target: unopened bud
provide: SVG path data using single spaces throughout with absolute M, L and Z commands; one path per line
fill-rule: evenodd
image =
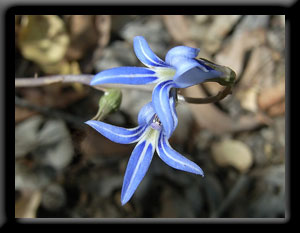
M 100 99 L 99 102 L 99 109 L 96 115 L 93 119 L 94 120 L 101 120 L 109 114 L 114 112 L 118 110 L 120 106 L 122 99 L 122 93 L 120 89 L 108 89 Z
M 196 58 L 201 61 L 206 65 L 214 69 L 215 70 L 219 71 L 223 74 L 222 75 L 216 78 L 210 79 L 207 81 L 212 81 L 217 82 L 221 85 L 226 86 L 231 86 L 234 84 L 236 77 L 236 75 L 234 71 L 228 67 L 219 65 L 203 58 Z

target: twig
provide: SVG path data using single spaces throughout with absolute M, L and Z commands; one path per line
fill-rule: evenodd
M 244 188 L 248 183 L 249 179 L 247 175 L 246 174 L 242 174 L 238 179 L 234 185 L 230 192 L 227 196 L 222 203 L 219 208 L 210 215 L 211 218 L 216 218 L 220 217 L 225 210 L 230 206 L 237 196 Z
M 84 84 L 90 86 L 90 81 L 94 75 L 83 74 L 79 75 L 59 75 L 47 76 L 36 78 L 15 78 L 15 87 L 29 87 L 42 86 L 60 82 L 65 83 L 70 83 L 75 82 Z M 204 98 L 199 98 L 187 97 L 182 95 L 178 95 L 178 100 L 181 101 L 193 104 L 202 104 L 213 103 L 221 100 L 231 93 L 231 87 L 227 86 L 224 90 L 220 92 L 215 96 Z M 149 91 L 149 92 L 153 90 L 153 85 L 136 85 L 114 84 L 103 84 L 99 85 L 95 85 L 91 86 L 91 87 L 104 91 L 108 88 L 122 88 L 140 90 L 145 91 Z
M 93 76 L 94 75 L 55 75 L 51 76 L 47 76 L 36 78 L 15 78 L 15 87 L 24 87 L 41 86 L 50 84 L 54 83 L 65 82 L 63 83 L 76 82 L 82 83 L 88 85 L 89 85 L 90 82 Z
M 15 87 L 29 87 L 42 86 L 51 84 L 56 83 L 73 83 L 73 82 L 77 83 L 81 83 L 90 86 L 90 82 L 92 78 L 95 75 L 84 74 L 80 74 L 82 75 L 59 75 L 47 76 L 35 78 L 15 78 Z M 103 84 L 99 85 L 94 85 L 90 87 L 92 87 L 103 91 L 108 88 L 116 88 L 116 87 L 120 88 L 133 89 L 147 91 L 152 91 L 153 87 L 152 85 L 134 85 L 114 84 Z

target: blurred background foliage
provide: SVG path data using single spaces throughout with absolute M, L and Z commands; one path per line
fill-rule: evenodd
M 36 87 L 16 87 L 15 112 L 15 217 L 41 218 L 45 217 L 72 218 L 76 217 L 95 218 L 151 217 L 156 218 L 210 218 L 214 217 L 243 218 L 285 218 L 285 17 L 280 15 L 140 15 L 17 15 L 15 19 L 15 77 L 39 77 L 47 75 L 80 74 L 94 74 L 108 68 L 120 66 L 142 66 L 135 56 L 132 45 L 133 37 L 137 35 L 144 36 L 154 52 L 163 58 L 169 49 L 180 44 L 200 48 L 202 57 L 231 68 L 237 73 L 237 81 L 232 94 L 217 104 L 197 105 L 182 103 L 178 105 L 179 124 L 170 142 L 175 149 L 197 163 L 205 172 L 204 178 L 172 169 L 166 165 L 155 156 L 147 174 L 130 202 L 122 207 L 120 201 L 120 193 L 126 165 L 134 145 L 122 145 L 111 142 L 83 123 L 97 114 L 99 98 L 103 92 L 79 83 L 59 83 Z M 151 92 L 129 89 L 123 89 L 120 110 L 108 116 L 104 121 L 124 127 L 135 127 L 137 122 L 137 113 L 144 104 L 151 100 Z M 217 94 L 221 87 L 216 83 L 207 83 L 180 91 L 187 96 L 204 97 Z

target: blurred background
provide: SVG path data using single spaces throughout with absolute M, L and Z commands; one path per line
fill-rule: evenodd
M 232 94 L 216 104 L 196 104 L 181 103 L 177 106 L 179 125 L 169 141 L 173 148 L 199 165 L 205 173 L 205 178 L 173 169 L 165 164 L 155 155 L 146 175 L 129 203 L 121 207 L 120 195 L 125 169 L 134 145 L 124 145 L 113 143 L 82 122 L 94 117 L 98 109 L 98 101 L 104 92 L 80 83 L 58 83 L 34 87 L 15 87 L 15 212 L 16 218 L 127 218 L 225 218 L 284 218 L 286 206 L 285 195 L 285 16 L 277 15 L 148 15 L 38 15 L 32 16 L 20 15 L 15 17 L 15 77 L 36 78 L 51 75 L 78 74 L 93 74 L 109 68 L 121 66 L 143 66 L 135 56 L 132 43 L 134 36 L 140 35 L 145 37 L 153 51 L 163 59 L 170 48 L 179 45 L 184 45 L 201 48 L 200 56 L 221 65 L 228 66 L 237 73 L 237 81 Z M 120 110 L 106 117 L 105 122 L 124 127 L 136 127 L 138 110 L 151 99 L 151 91 L 128 89 L 122 89 L 123 97 Z M 216 83 L 207 83 L 180 91 L 186 96 L 204 97 L 216 94 L 223 88 Z

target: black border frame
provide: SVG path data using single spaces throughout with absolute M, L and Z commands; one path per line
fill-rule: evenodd
M 14 190 L 14 159 L 11 154 L 12 153 L 13 135 L 11 128 L 14 121 L 14 107 L 12 104 L 13 95 L 12 74 L 11 70 L 14 69 L 14 59 L 13 54 L 14 44 L 11 43 L 14 31 L 14 15 L 23 14 L 104 14 L 146 14 L 182 14 L 245 14 L 286 15 L 286 21 L 286 93 L 291 93 L 292 86 L 290 82 L 291 72 L 291 55 L 295 53 L 294 49 L 291 49 L 293 42 L 297 37 L 295 29 L 296 22 L 295 9 L 299 2 L 297 2 L 289 6 L 263 4 L 255 5 L 236 5 L 232 4 L 222 5 L 206 5 L 197 4 L 184 6 L 180 5 L 135 5 L 131 4 L 117 5 L 98 4 L 96 5 L 75 5 L 59 4 L 37 5 L 32 4 L 14 5 L 6 8 L 5 14 L 2 19 L 5 24 L 5 40 L 3 46 L 5 50 L 4 65 L 4 81 L 3 90 L 5 102 L 3 103 L 5 116 L 3 125 L 5 134 L 2 136 L 4 149 L 1 157 L 3 162 L 1 171 L 5 172 L 1 178 L 3 181 L 1 191 L 4 190 L 4 200 L 0 200 L 0 225 L 4 228 L 8 227 L 12 225 L 22 226 L 34 224 L 78 224 L 105 223 L 110 224 L 157 223 L 176 224 L 180 223 L 189 224 L 236 224 L 276 224 L 276 228 L 283 224 L 291 224 L 294 220 L 294 216 L 292 213 L 292 200 L 295 196 L 293 188 L 291 184 L 291 167 L 295 162 L 292 163 L 290 153 L 290 122 L 291 110 L 290 103 L 291 97 L 287 95 L 286 102 L 286 181 L 287 211 L 285 219 L 189 219 L 89 219 L 22 219 L 16 220 L 14 214 L 12 207 L 14 204 L 13 194 Z M 1 216 L 3 212 L 5 216 Z

